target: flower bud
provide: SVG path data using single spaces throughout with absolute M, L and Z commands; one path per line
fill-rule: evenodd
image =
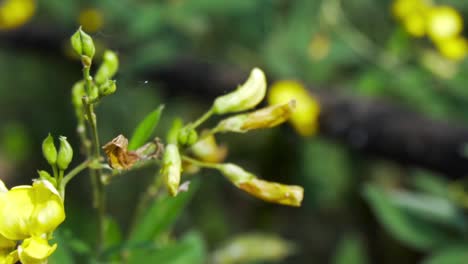
M 38 170 L 39 178 L 42 180 L 46 180 L 52 183 L 55 187 L 57 186 L 56 181 L 56 179 L 51 176 L 47 171 L 41 170 L 39 172 Z
M 90 101 L 95 100 L 99 97 L 100 92 L 100 88 L 99 88 L 94 84 L 93 83 L 90 87 L 90 91 L 88 96 Z
M 287 185 L 271 182 L 259 179 L 253 174 L 234 164 L 227 163 L 216 166 L 218 169 L 237 187 L 254 196 L 265 201 L 292 206 L 300 206 L 303 198 L 303 189 L 301 186 Z
M 205 162 L 216 163 L 222 162 L 225 158 L 227 154 L 227 150 L 226 146 L 219 146 L 216 142 L 214 135 L 204 136 L 202 132 L 202 139 L 195 143 L 191 148 L 191 150 L 196 157 L 201 160 Z
M 114 80 L 107 80 L 107 81 L 103 83 L 103 84 L 99 86 L 99 95 L 101 96 L 105 96 L 113 94 L 116 90 L 116 81 Z
M 293 112 L 295 108 L 295 101 L 291 100 L 289 103 L 267 107 L 250 113 L 236 115 L 223 120 L 219 123 L 215 129 L 215 131 L 220 132 L 233 132 L 244 133 L 250 130 L 258 129 L 263 128 L 270 128 L 278 125 L 286 121 L 290 117 Z
M 78 109 L 82 107 L 83 103 L 82 99 L 86 94 L 84 83 L 83 81 L 78 81 L 80 82 L 75 83 L 72 89 L 72 102 L 74 106 L 74 107 Z
M 178 134 L 178 143 L 183 146 L 190 146 L 194 144 L 198 139 L 198 136 L 196 131 L 195 130 L 195 129 L 185 127 L 180 130 Z
M 56 164 L 57 160 L 57 151 L 55 147 L 53 138 L 50 133 L 49 133 L 45 140 L 43 141 L 42 145 L 42 149 L 43 155 L 49 164 L 53 166 L 54 165 Z
M 66 170 L 68 167 L 73 157 L 73 150 L 71 146 L 68 142 L 66 137 L 62 136 L 59 137 L 60 142 L 60 146 L 57 159 L 57 164 L 60 170 Z
M 57 244 L 50 246 L 47 240 L 43 238 L 39 237 L 32 237 L 24 240 L 18 247 L 18 251 L 19 259 L 21 263 L 28 264 L 32 264 L 47 263 L 47 258 L 57 249 Z
M 81 27 L 72 35 L 71 40 L 71 44 L 76 53 L 80 55 L 81 56 L 85 56 L 89 58 L 90 59 L 92 59 L 95 53 L 95 47 L 92 38 L 81 29 Z
M 95 80 L 97 84 L 102 84 L 107 80 L 111 79 L 114 76 L 118 69 L 119 63 L 118 58 L 115 52 L 108 50 L 107 49 L 104 53 L 103 57 L 103 61 L 98 70 L 95 76 Z
M 232 92 L 225 95 L 219 97 L 215 99 L 212 110 L 216 114 L 224 114 L 228 113 L 244 111 L 252 108 L 262 101 L 265 95 L 266 91 L 266 79 L 263 71 L 255 67 L 251 72 L 249 77 L 246 82 L 242 85 L 236 90 Z
M 165 183 L 169 192 L 173 196 L 177 195 L 180 182 L 181 174 L 181 167 L 182 165 L 179 151 L 176 144 L 168 144 L 165 149 L 163 160 L 162 175 L 164 178 Z
M 300 186 L 279 184 L 279 183 L 270 182 L 255 178 L 241 183 L 238 186 L 238 187 L 248 193 L 258 198 L 268 202 L 276 203 L 286 205 L 300 207 L 303 197 L 303 188 Z
M 237 186 L 239 183 L 247 181 L 255 178 L 255 175 L 251 173 L 244 170 L 244 169 L 237 165 L 230 163 L 224 163 L 226 164 L 221 164 L 217 167 L 224 176 L 225 176 L 233 183 Z

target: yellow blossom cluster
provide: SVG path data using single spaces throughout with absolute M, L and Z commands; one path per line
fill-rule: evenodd
M 468 49 L 468 42 L 461 34 L 463 27 L 463 18 L 457 10 L 450 6 L 434 5 L 428 0 L 394 0 L 392 10 L 393 15 L 400 21 L 407 32 L 416 37 L 421 37 L 428 36 L 442 55 L 451 60 L 461 60 L 466 56 Z
M 56 188 L 48 180 L 37 180 L 31 185 L 27 185 L 17 186 L 8 190 L 2 181 L 0 181 L 0 264 L 11 264 L 15 263 L 19 260 L 24 264 L 38 264 L 47 263 L 47 258 L 57 249 L 57 244 L 49 245 L 48 241 L 51 237 L 52 233 L 65 218 L 63 200 Z

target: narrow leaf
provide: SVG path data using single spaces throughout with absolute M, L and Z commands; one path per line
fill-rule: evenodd
M 150 139 L 160 119 L 161 114 L 164 107 L 163 104 L 146 116 L 138 125 L 134 131 L 129 143 L 128 150 L 134 150 L 141 146 Z
M 205 246 L 201 236 L 197 233 L 192 232 L 184 236 L 180 242 L 161 247 L 139 249 L 129 252 L 131 253 L 128 264 L 147 263 L 182 264 L 202 264 L 206 263 L 205 259 L 206 257 Z
M 147 210 L 145 215 L 138 222 L 135 229 L 130 236 L 130 242 L 148 241 L 152 240 L 172 225 L 190 200 L 197 187 L 196 181 L 192 181 L 189 191 L 185 192 L 181 192 L 175 197 L 166 196 L 153 202 Z
M 435 224 L 432 222 L 408 213 L 394 203 L 384 189 L 375 185 L 367 185 L 364 191 L 364 195 L 374 212 L 378 220 L 391 235 L 405 244 L 417 249 L 428 250 L 440 245 L 443 245 L 453 240 L 453 237 L 443 229 L 443 226 Z

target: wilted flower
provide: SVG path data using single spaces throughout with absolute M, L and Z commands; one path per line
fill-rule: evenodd
M 263 71 L 255 67 L 251 72 L 249 77 L 246 82 L 234 91 L 225 95 L 219 97 L 215 99 L 212 110 L 216 114 L 223 114 L 243 111 L 251 109 L 263 100 L 266 92 L 266 79 Z
M 124 169 L 128 169 L 134 165 L 140 158 L 136 152 L 132 151 L 128 151 L 128 140 L 124 135 L 119 135 L 111 141 L 104 145 L 103 148 L 108 158 L 108 163 L 112 168 L 121 170 Z
M 216 126 L 215 131 L 220 132 L 236 132 L 243 133 L 251 130 L 263 128 L 270 128 L 278 125 L 284 122 L 289 119 L 295 108 L 295 102 L 296 101 L 292 100 L 285 104 L 275 105 L 268 107 L 249 113 L 236 115 L 223 120 Z
M 300 186 L 280 184 L 259 179 L 253 174 L 234 164 L 229 163 L 216 166 L 235 186 L 256 197 L 265 201 L 275 203 L 292 206 L 300 206 L 303 198 L 303 188 Z

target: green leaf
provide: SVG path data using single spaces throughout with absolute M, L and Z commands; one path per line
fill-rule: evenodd
M 197 233 L 191 232 L 185 236 L 182 240 L 176 243 L 161 247 L 156 247 L 132 250 L 131 253 L 130 258 L 128 263 L 132 264 L 143 263 L 153 263 L 176 264 L 201 264 L 206 263 L 205 258 L 206 260 L 205 246 L 201 236 Z
M 164 107 L 163 104 L 146 116 L 138 125 L 134 131 L 129 143 L 128 150 L 134 150 L 143 145 L 147 141 L 149 140 L 160 119 L 161 114 Z
M 369 263 L 365 246 L 362 240 L 359 236 L 352 234 L 347 234 L 339 243 L 335 252 L 332 262 L 334 264 L 362 264 Z
M 197 183 L 192 181 L 188 192 L 180 192 L 176 197 L 166 196 L 153 202 L 146 211 L 146 213 L 135 226 L 135 228 L 130 237 L 130 242 L 136 242 L 151 241 L 174 223 L 177 218 L 190 200 L 197 187 Z
M 468 245 L 464 244 L 466 245 L 457 245 L 451 246 L 441 250 L 436 251 L 436 252 L 422 262 L 424 264 L 448 264 L 461 263 L 465 263 L 468 258 Z
M 72 255 L 71 250 L 68 246 L 68 241 L 62 234 L 61 230 L 58 230 L 54 232 L 54 237 L 50 244 L 57 243 L 57 248 L 55 252 L 48 258 L 48 263 L 51 264 L 59 264 L 64 263 L 71 264 L 75 263 L 75 262 Z
M 449 233 L 444 230 L 442 226 L 408 213 L 408 212 L 401 208 L 399 208 L 384 189 L 378 186 L 371 184 L 365 185 L 364 196 L 369 203 L 377 218 L 388 232 L 395 238 L 409 246 L 418 249 L 427 250 L 447 243 L 453 240 Z
M 237 236 L 231 239 L 223 246 L 212 253 L 212 264 L 233 264 L 267 262 L 278 262 L 293 254 L 296 250 L 296 246 L 292 243 L 276 235 L 257 233 L 245 233 Z
M 425 194 L 403 191 L 389 191 L 389 197 L 395 205 L 411 214 L 422 218 L 432 222 L 442 224 L 448 227 L 452 227 L 461 231 L 467 231 L 466 220 L 462 211 L 451 201 L 446 198 Z

